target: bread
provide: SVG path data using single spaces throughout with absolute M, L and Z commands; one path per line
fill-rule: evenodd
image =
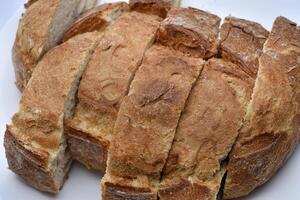
M 145 57 L 141 66 L 137 72 L 130 88 L 128 95 L 123 99 L 114 128 L 114 132 L 109 149 L 109 153 L 106 174 L 102 182 L 103 186 L 103 199 L 114 199 L 120 194 L 128 195 L 128 199 L 143 198 L 139 196 L 140 190 L 148 191 L 147 195 L 153 196 L 148 199 L 156 199 L 156 186 L 159 181 L 161 173 L 174 137 L 177 123 L 192 85 L 198 76 L 202 67 L 203 61 L 199 59 L 190 58 L 179 52 L 157 45 L 153 45 L 146 53 Z M 136 183 L 140 181 L 147 184 L 141 185 Z M 131 193 L 126 192 L 127 188 Z
M 162 18 L 165 18 L 168 12 L 172 7 L 176 7 L 180 6 L 180 4 L 181 0 L 129 0 L 130 11 L 131 10 L 133 10 L 144 13 L 156 15 Z
M 103 4 L 88 11 L 83 14 L 76 19 L 76 20 L 68 29 L 64 34 L 63 38 L 63 42 L 66 41 L 72 37 L 76 35 L 81 34 L 87 32 L 99 31 L 103 31 L 111 24 L 124 12 L 125 12 L 129 10 L 128 4 L 124 2 L 118 2 L 114 3 L 109 3 Z
M 63 120 L 72 116 L 73 109 L 75 102 L 75 95 L 81 76 L 92 53 L 98 38 L 98 33 L 88 33 L 74 38 L 48 52 L 39 63 L 34 71 L 30 80 L 21 98 L 19 111 L 13 117 L 12 124 L 7 127 L 4 144 L 9 167 L 12 171 L 19 175 L 29 184 L 39 190 L 54 193 L 58 192 L 62 186 L 65 179 L 71 163 L 71 156 L 67 146 L 65 137 L 63 131 Z
M 222 26 L 220 36 L 221 37 L 220 52 L 222 58 L 230 61 L 237 64 L 241 69 L 254 78 L 256 78 L 258 67 L 258 59 L 262 52 L 262 48 L 269 34 L 267 30 L 257 23 L 246 20 L 233 17 L 226 17 Z
M 213 58 L 208 60 L 190 95 L 178 125 L 176 134 L 163 173 L 160 185 L 159 194 L 160 199 L 215 199 L 222 198 L 222 183 L 225 179 L 227 157 L 238 136 L 238 131 L 241 127 L 248 103 L 250 101 L 255 79 L 255 75 L 249 74 L 247 69 L 253 69 L 257 68 L 256 64 L 266 38 L 261 37 L 258 44 L 256 38 L 257 32 L 263 32 L 266 36 L 269 33 L 262 27 L 253 22 L 237 18 L 227 17 L 221 29 L 222 40 L 220 49 L 222 50 L 223 46 L 230 47 L 226 55 L 220 59 Z M 253 58 L 250 63 L 245 64 L 242 68 L 238 63 L 233 63 L 236 57 L 247 58 Z M 240 41 L 245 42 L 243 45 L 250 47 L 240 55 Z M 233 24 L 240 24 L 237 29 Z M 230 35 L 226 39 L 224 35 Z M 248 37 L 254 40 L 247 40 Z M 247 35 L 243 30 L 247 30 Z
M 84 1 L 78 0 L 42 0 L 34 1 L 30 0 L 27 5 L 27 8 L 20 21 L 15 41 L 12 52 L 13 62 L 15 68 L 16 84 L 19 89 L 23 90 L 27 84 L 31 76 L 33 70 L 37 63 L 46 52 L 57 44 L 62 38 L 63 34 L 68 27 L 75 19 L 79 15 L 82 10 L 78 11 L 78 5 Z M 96 0 L 87 0 L 86 2 L 93 2 Z
M 296 24 L 282 17 L 278 17 L 274 23 L 271 33 L 264 46 L 262 55 L 259 60 L 259 67 L 251 101 L 247 109 L 244 125 L 240 131 L 240 136 L 229 158 L 228 171 L 224 191 L 224 197 L 227 199 L 245 196 L 259 186 L 263 184 L 270 179 L 273 174 L 279 169 L 292 153 L 297 143 L 299 135 L 299 105 L 300 65 L 299 61 L 300 49 L 300 31 Z
M 221 181 L 226 171 L 226 164 L 224 163 L 238 135 L 238 129 L 240 128 L 247 104 L 251 97 L 254 80 L 233 63 L 219 59 L 212 58 L 207 62 L 189 97 L 179 122 L 174 140 L 162 176 L 159 192 L 160 199 L 184 199 L 188 200 L 199 199 L 216 199 L 221 186 Z M 185 196 L 187 191 L 189 196 Z
M 172 8 L 160 27 L 158 34 L 157 40 L 162 44 L 168 46 L 185 53 L 189 53 L 191 56 L 204 58 L 206 59 L 211 57 L 217 53 L 219 28 L 221 19 L 217 16 L 201 10 L 194 8 Z
M 136 12 L 128 12 L 120 16 L 113 25 L 109 26 L 107 30 L 104 34 L 89 64 L 80 84 L 78 96 L 79 102 L 76 108 L 74 117 L 66 123 L 66 131 L 69 137 L 68 141 L 73 157 L 89 168 L 99 170 L 103 173 L 105 173 L 107 152 L 109 143 L 121 100 L 127 94 L 128 88 L 133 77 L 142 60 L 144 53 L 154 40 L 155 33 L 159 26 L 160 18 Z

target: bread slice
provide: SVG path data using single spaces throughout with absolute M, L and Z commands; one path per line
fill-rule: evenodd
M 189 97 L 178 125 L 177 130 L 162 176 L 159 192 L 159 199 L 174 199 L 182 197 L 187 200 L 202 199 L 217 199 L 218 194 L 221 187 L 221 182 L 226 170 L 224 163 L 238 135 L 238 131 L 240 127 L 245 113 L 246 107 L 251 97 L 254 79 L 241 70 L 233 63 L 219 59 L 212 58 L 206 64 Z
M 15 70 L 16 82 L 17 87 L 21 90 L 23 90 L 27 84 L 31 76 L 33 70 L 37 63 L 46 52 L 60 41 L 65 31 L 80 13 L 78 10 L 78 6 L 83 1 L 79 0 L 40 0 L 36 1 L 28 1 L 27 8 L 20 21 L 12 53 Z M 96 0 L 89 0 L 83 2 L 90 2 Z
M 65 33 L 63 37 L 63 42 L 66 41 L 72 37 L 76 35 L 81 34 L 87 32 L 99 31 L 103 31 L 111 24 L 123 13 L 129 10 L 128 4 L 125 2 L 117 2 L 115 3 L 109 3 L 103 4 L 88 11 L 83 14 L 77 18 L 75 22 L 71 25 Z
M 179 51 L 190 54 L 191 56 L 204 58 L 206 59 L 211 57 L 217 53 L 219 28 L 221 19 L 217 16 L 201 10 L 194 8 L 172 8 L 168 13 L 167 17 L 162 23 L 159 29 L 158 34 L 158 41 L 162 44 L 173 48 Z
M 109 150 L 106 174 L 102 181 L 102 194 L 103 199 L 119 199 L 123 198 L 132 199 L 156 199 L 157 195 L 156 191 L 159 180 L 171 146 L 181 112 L 192 86 L 199 74 L 203 64 L 202 59 L 191 58 L 179 52 L 160 45 L 153 45 L 146 53 L 141 66 L 137 72 L 132 83 L 128 94 L 122 101 L 115 126 Z
M 107 152 L 113 129 L 120 103 L 125 95 L 127 94 L 128 88 L 133 77 L 142 60 L 145 51 L 153 43 L 156 30 L 159 28 L 160 17 L 148 15 L 136 12 L 128 12 L 120 16 L 113 25 L 109 26 L 108 30 L 104 34 L 89 64 L 80 84 L 78 97 L 79 102 L 76 108 L 74 117 L 66 123 L 66 132 L 68 135 L 68 140 L 73 157 L 91 169 L 99 170 L 104 174 L 106 165 Z
M 134 10 L 140 12 L 149 14 L 153 14 L 163 18 L 165 18 L 169 10 L 173 7 L 179 7 L 180 5 L 181 0 L 129 0 L 129 5 L 131 10 Z
M 62 186 L 69 170 L 71 162 L 71 157 L 63 131 L 63 120 L 71 117 L 75 101 L 75 95 L 81 76 L 94 49 L 99 36 L 97 33 L 88 33 L 74 38 L 48 52 L 37 66 L 21 98 L 19 111 L 14 116 L 12 120 L 12 124 L 7 127 L 4 144 L 9 167 L 12 171 L 19 175 L 29 184 L 39 190 L 53 193 L 57 193 Z
M 300 51 L 300 31 L 296 24 L 283 17 L 278 17 L 275 21 L 271 32 L 264 46 L 262 55 L 259 60 L 259 67 L 251 102 L 248 107 L 243 128 L 241 129 L 239 138 L 229 158 L 228 171 L 224 192 L 225 199 L 241 197 L 246 195 L 270 179 L 273 174 L 279 169 L 288 158 L 296 147 L 299 136 L 299 119 L 300 75 L 300 65 L 299 61 Z
M 221 29 L 221 49 L 228 46 L 229 51 L 222 55 L 222 59 L 211 58 L 206 64 L 190 95 L 180 120 L 175 138 L 164 169 L 160 185 L 159 194 L 160 199 L 174 199 L 182 197 L 187 194 L 184 199 L 214 199 L 221 198 L 222 190 L 222 180 L 225 180 L 224 174 L 226 173 L 226 160 L 228 155 L 237 139 L 239 130 L 242 125 L 243 119 L 251 96 L 256 74 L 249 74 L 247 69 L 255 69 L 261 52 L 268 33 L 263 27 L 253 22 L 231 17 L 227 17 Z M 249 61 L 244 58 L 251 58 L 251 62 L 246 63 L 242 66 L 237 62 L 233 63 L 236 57 L 240 57 L 242 60 Z M 241 48 L 240 41 L 244 42 L 243 45 L 247 47 L 243 53 L 240 53 Z M 257 37 L 259 31 L 264 33 L 265 37 Z M 224 35 L 228 35 L 227 39 Z
M 263 46 L 268 36 L 269 32 L 263 27 L 260 24 L 250 21 L 233 17 L 226 17 L 222 25 L 220 34 L 221 36 L 220 53 L 222 58 L 230 61 L 237 64 L 241 69 L 254 78 L 255 78 L 257 73 L 258 67 L 258 59 L 261 55 Z

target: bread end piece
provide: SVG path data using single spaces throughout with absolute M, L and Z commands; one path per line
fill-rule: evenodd
M 66 150 L 62 157 L 57 160 L 57 164 L 56 168 L 52 171 L 46 170 L 44 162 L 48 155 L 35 152 L 26 149 L 14 135 L 12 130 L 7 126 L 6 132 L 4 138 L 4 145 L 6 152 L 6 156 L 8 163 L 9 169 L 11 170 L 22 178 L 29 184 L 35 188 L 41 191 L 52 193 L 57 193 L 62 187 L 64 183 L 68 176 L 68 172 L 70 168 L 72 162 L 70 153 Z
M 163 45 L 171 47 L 184 53 L 194 57 L 198 57 L 206 59 L 211 57 L 217 53 L 218 43 L 219 45 L 218 38 L 219 28 L 221 19 L 217 16 L 201 10 L 194 8 L 172 8 L 168 13 L 167 17 L 161 24 L 157 34 L 157 42 Z
M 114 3 L 109 3 L 103 4 L 99 6 L 89 10 L 81 15 L 77 19 L 64 34 L 62 42 L 64 42 L 73 37 L 76 35 L 81 34 L 87 32 L 99 31 L 103 31 L 112 23 L 123 13 L 128 11 L 129 9 L 128 4 L 125 2 L 118 2 Z
M 130 10 L 134 10 L 143 13 L 156 15 L 160 17 L 165 18 L 168 12 L 172 7 L 176 6 L 180 6 L 180 1 L 182 0 L 130 0 L 129 2 Z

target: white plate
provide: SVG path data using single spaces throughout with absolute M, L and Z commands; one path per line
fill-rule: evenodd
M 58 195 L 53 196 L 42 193 L 24 184 L 22 180 L 10 171 L 8 170 L 3 145 L 3 137 L 6 124 L 10 123 L 10 117 L 18 110 L 18 102 L 20 94 L 14 84 L 14 74 L 11 59 L 11 50 L 15 35 L 19 19 L 22 9 L 21 8 L 16 13 L 6 24 L 0 32 L 0 53 L 1 57 L 0 62 L 0 200 L 42 200 L 65 199 L 80 200 L 84 199 L 89 200 L 98 200 L 101 198 L 100 187 L 100 180 L 101 176 L 97 173 L 93 172 L 87 170 L 79 164 L 74 164 L 70 173 L 70 178 L 67 180 L 63 189 Z M 182 5 L 197 7 L 204 10 L 208 10 L 222 17 L 224 17 L 230 14 L 239 17 L 256 21 L 260 23 L 270 30 L 273 22 L 276 16 L 281 15 L 285 16 L 296 22 L 300 23 L 300 1 L 296 0 L 242 0 L 183 0 Z M 300 200 L 300 195 L 299 183 L 300 181 L 300 148 L 298 148 L 289 161 L 268 183 L 254 192 L 243 200 Z

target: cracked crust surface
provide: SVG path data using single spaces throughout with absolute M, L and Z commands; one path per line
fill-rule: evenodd
M 129 10 L 128 4 L 125 2 L 118 2 L 114 3 L 109 3 L 103 4 L 88 11 L 83 14 L 76 19 L 76 20 L 65 33 L 63 37 L 63 42 L 67 41 L 67 40 L 76 35 L 81 34 L 87 32 L 99 31 L 103 31 L 112 23 L 123 13 Z
M 180 6 L 180 4 L 181 0 L 129 0 L 129 2 L 130 10 L 134 10 L 143 13 L 156 15 L 162 18 L 165 18 L 168 12 L 172 7 L 176 7 Z
M 158 33 L 157 38 L 158 42 L 166 46 L 168 46 L 194 57 L 207 58 L 211 57 L 217 53 L 219 28 L 221 19 L 217 16 L 201 10 L 194 8 L 175 8 L 177 7 L 171 9 L 168 13 L 167 17 L 161 24 Z
M 71 145 L 71 150 L 75 158 L 87 166 L 105 172 L 105 166 L 109 142 L 112 134 L 114 124 L 116 120 L 120 102 L 127 93 L 129 85 L 134 75 L 142 60 L 145 51 L 153 42 L 160 20 L 157 16 L 146 15 L 135 11 L 126 13 L 119 17 L 115 23 L 105 32 L 84 74 L 80 84 L 78 96 L 79 103 L 75 110 L 74 118 L 66 123 L 68 127 L 67 132 L 72 138 L 69 142 L 75 142 L 83 147 L 82 151 L 78 151 L 78 145 Z M 85 151 L 91 152 L 88 157 L 84 155 Z M 98 159 L 93 160 L 91 159 L 98 157 Z
M 137 72 L 130 88 L 129 93 L 124 99 L 121 105 L 117 120 L 115 125 L 113 138 L 109 150 L 108 166 L 105 177 L 102 182 L 104 195 L 103 198 L 108 199 L 109 183 L 119 183 L 118 191 L 126 193 L 126 188 L 131 188 L 131 190 L 138 190 L 145 187 L 152 198 L 144 198 L 147 199 L 156 199 L 157 195 L 157 190 L 156 188 L 174 136 L 178 120 L 192 86 L 202 69 L 203 61 L 199 59 L 190 58 L 178 52 L 159 45 L 153 45 L 146 53 L 145 57 L 141 66 Z M 129 195 L 128 199 L 137 199 L 139 193 L 134 192 Z M 114 192 L 109 192 L 110 195 Z
M 220 33 L 221 40 L 220 45 L 220 53 L 222 58 L 230 61 L 237 64 L 241 69 L 254 78 L 255 78 L 257 73 L 258 67 L 258 59 L 261 55 L 263 46 L 268 36 L 269 32 L 260 25 L 260 24 L 250 21 L 233 17 L 226 17 L 222 25 Z
M 254 80 L 233 63 L 219 59 L 212 58 L 207 62 L 199 78 L 196 82 L 191 92 L 179 122 L 174 140 L 163 173 L 161 185 L 163 191 L 170 191 L 175 190 L 178 192 L 170 193 L 162 192 L 163 199 L 176 199 L 177 193 L 184 193 L 187 187 L 191 189 L 189 196 L 184 199 L 197 199 L 198 191 L 197 185 L 207 189 L 207 195 L 211 197 L 202 199 L 216 199 L 220 186 L 222 178 L 226 170 L 222 163 L 227 157 L 238 135 L 238 131 L 240 127 L 245 113 L 246 107 L 251 97 Z M 187 186 L 182 188 L 178 187 L 178 181 Z
M 131 86 L 128 94 L 122 102 L 114 129 L 114 133 L 110 148 L 110 159 L 108 163 L 110 166 L 108 172 L 115 175 L 134 177 L 139 173 L 155 177 L 159 177 L 163 167 L 174 136 L 179 117 L 192 86 L 198 76 L 203 63 L 201 59 L 188 58 L 180 53 L 166 48 L 162 46 L 155 45 L 148 50 L 141 66 L 137 72 Z M 150 148 L 153 146 L 157 148 Z
M 300 87 L 300 65 L 299 61 L 300 49 L 300 31 L 296 24 L 282 17 L 278 17 L 275 21 L 269 37 L 264 47 L 263 52 L 259 60 L 259 68 L 251 102 L 248 107 L 243 128 L 241 129 L 239 138 L 230 156 L 229 160 L 228 171 L 224 193 L 226 199 L 244 196 L 270 179 L 275 172 L 279 169 L 292 153 L 297 143 L 299 131 Z

